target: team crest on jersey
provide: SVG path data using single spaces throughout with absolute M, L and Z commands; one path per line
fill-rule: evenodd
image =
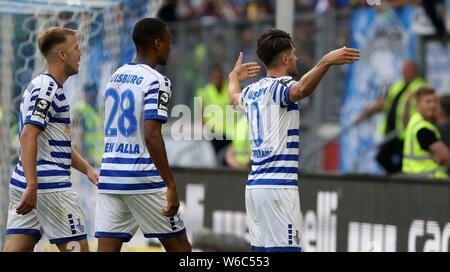
M 169 96 L 170 95 L 166 92 L 160 91 L 158 95 L 158 109 L 166 111 L 168 110 Z
M 32 114 L 32 115 L 37 116 L 43 119 L 45 119 L 51 104 L 50 102 L 44 99 L 39 99 L 39 97 L 36 101 L 33 113 Z

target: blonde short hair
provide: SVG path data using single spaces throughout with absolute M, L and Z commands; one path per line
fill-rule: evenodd
M 72 35 L 76 35 L 76 31 L 71 29 L 59 27 L 51 27 L 41 32 L 38 38 L 38 47 L 40 51 L 45 58 L 48 58 L 50 52 L 55 46 L 65 42 L 67 41 L 67 36 Z

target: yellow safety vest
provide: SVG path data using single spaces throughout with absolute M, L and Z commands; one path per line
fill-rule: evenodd
M 243 115 L 239 120 L 236 125 L 236 130 L 235 136 L 232 142 L 233 147 L 235 152 L 235 158 L 239 163 L 244 165 L 250 163 L 252 149 L 246 115 Z
M 411 82 L 403 93 L 398 101 L 397 106 L 395 110 L 395 129 L 397 133 L 399 139 L 403 140 L 405 133 L 405 126 L 403 123 L 403 113 L 410 95 L 415 92 L 419 89 L 428 85 L 423 79 L 418 77 Z M 391 85 L 388 92 L 383 111 L 384 113 L 382 122 L 380 124 L 380 131 L 383 135 L 387 135 L 387 120 L 389 112 L 392 106 L 394 100 L 399 93 L 404 87 L 406 83 L 402 80 Z M 414 99 L 411 106 L 410 104 L 409 113 L 411 117 L 415 112 L 415 103 Z
M 103 153 L 103 124 L 102 120 L 93 107 L 84 101 L 80 101 L 74 105 L 72 110 L 72 114 L 78 114 L 82 117 L 83 129 L 83 145 L 85 146 L 87 154 L 92 162 L 96 163 L 96 165 L 100 165 L 102 159 Z
M 420 129 L 426 128 L 432 131 L 440 141 L 441 137 L 439 131 L 432 123 L 424 119 L 418 112 L 414 113 L 409 122 L 405 132 L 405 137 L 403 153 L 402 172 L 409 174 L 425 175 L 430 177 L 439 178 L 448 178 L 445 167 L 444 167 L 435 162 L 432 158 L 431 153 L 427 150 L 422 149 L 417 138 L 417 134 Z
M 210 105 L 215 105 L 220 107 L 222 111 L 221 115 L 212 114 L 203 115 L 204 122 L 212 123 L 212 132 L 220 132 L 229 137 L 232 137 L 234 128 L 234 120 L 236 120 L 236 111 L 226 112 L 226 106 L 230 105 L 230 100 L 228 92 L 228 82 L 224 81 L 221 91 L 219 92 L 216 87 L 213 83 L 208 84 L 202 88 L 197 91 L 196 96 L 202 98 L 202 104 L 203 110 Z M 226 121 L 228 118 L 229 122 Z

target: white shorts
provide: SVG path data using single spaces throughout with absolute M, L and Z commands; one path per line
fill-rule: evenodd
M 60 244 L 67 243 L 71 241 L 86 240 L 87 236 L 85 232 L 85 217 L 80 207 L 79 200 L 77 194 L 71 190 L 45 193 L 38 193 L 37 202 L 37 208 L 25 215 L 20 215 L 15 212 L 22 198 L 23 192 L 11 187 L 9 193 L 10 198 L 6 234 L 30 234 L 36 236 L 39 240 L 44 232 L 49 239 L 50 243 L 55 244 Z
M 100 238 L 104 237 L 113 238 L 122 238 L 124 242 L 128 242 L 136 232 L 139 227 L 146 238 L 156 238 L 163 239 L 177 236 L 185 233 L 184 223 L 178 214 L 172 217 L 165 217 L 160 212 L 166 208 L 167 201 L 166 198 L 166 190 L 159 190 L 151 193 L 139 194 L 108 194 L 102 193 L 98 194 L 96 213 L 96 230 L 95 237 Z
M 301 251 L 301 220 L 299 194 L 298 189 L 290 189 L 282 188 L 278 189 L 268 188 L 256 188 L 248 189 L 247 187 L 245 196 L 248 226 L 250 234 L 250 240 L 253 251 Z

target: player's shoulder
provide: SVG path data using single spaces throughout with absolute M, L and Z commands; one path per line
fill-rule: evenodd
M 44 73 L 36 76 L 30 83 L 35 86 L 42 87 L 47 86 L 49 90 L 52 89 L 52 90 L 55 89 L 62 88 L 62 87 L 54 77 L 49 74 L 45 73 Z
M 146 64 L 142 63 L 128 63 L 130 69 L 135 70 L 137 74 L 138 73 L 144 76 L 144 77 L 152 82 L 154 81 L 163 82 L 169 79 L 160 73 L 160 72 Z
M 262 95 L 261 90 L 269 86 L 271 83 L 269 82 L 267 77 L 264 77 L 255 82 L 248 85 L 243 88 L 241 93 L 244 100 L 248 98 L 251 99 L 258 97 Z
M 30 81 L 30 82 L 26 88 L 26 90 L 34 95 L 37 95 L 42 98 L 49 100 L 57 93 L 58 89 L 62 89 L 62 85 L 59 84 L 57 80 L 53 78 L 50 74 L 43 73 L 38 75 Z
M 287 87 L 288 87 L 295 83 L 296 82 L 294 78 L 291 76 L 285 76 L 281 77 L 275 79 L 281 84 Z

